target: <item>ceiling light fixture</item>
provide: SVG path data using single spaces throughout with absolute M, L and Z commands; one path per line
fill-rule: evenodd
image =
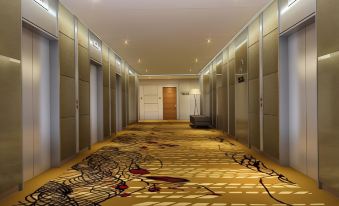
M 141 63 L 141 59 L 139 57 L 138 62 L 139 63 Z
M 211 38 L 207 39 L 207 43 L 210 44 L 211 43 L 211 39 L 209 39 Z
M 197 59 L 196 57 L 195 62 L 198 63 L 198 58 Z
M 128 39 L 127 41 L 126 39 L 124 42 L 125 45 L 128 45 L 129 43 Z

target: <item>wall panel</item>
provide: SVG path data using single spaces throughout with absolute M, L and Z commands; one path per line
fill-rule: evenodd
M 21 19 L 21 1 L 17 0 L 13 0 L 9 1 L 1 1 L 0 4 L 1 11 L 0 14 L 0 55 L 9 57 L 20 60 L 21 56 L 20 47 L 21 49 L 21 24 L 22 26 Z
M 248 48 L 247 43 L 248 45 L 248 32 L 246 29 L 235 41 L 236 48 L 235 53 L 235 68 L 236 72 L 235 79 L 235 136 L 238 140 L 244 144 L 248 145 L 248 123 L 249 125 L 248 118 L 248 72 L 248 51 L 247 53 Z
M 337 53 L 339 50 L 339 21 L 337 21 L 339 17 L 339 1 L 335 0 L 329 0 L 325 1 L 321 0 L 317 0 L 317 22 L 318 74 L 318 129 L 319 163 L 319 179 L 321 186 L 329 188 L 339 194 L 339 158 L 337 158 L 339 154 L 339 124 L 338 107 L 339 97 L 337 89 L 339 86 L 339 71 L 338 67 L 339 63 L 339 57 Z
M 57 165 L 71 157 L 76 154 L 76 128 L 76 110 L 75 103 L 76 99 L 75 94 L 76 94 L 75 89 L 76 89 L 75 84 L 76 83 L 75 76 L 75 31 L 75 23 L 73 15 L 64 7 L 59 3 L 59 13 L 58 17 L 59 29 L 59 48 L 60 74 L 60 149 L 59 147 L 60 155 L 60 161 L 55 163 Z
M 233 58 L 234 59 L 230 59 L 229 64 L 229 133 L 230 135 L 235 136 L 235 59 Z M 231 55 L 232 53 L 230 49 L 230 57 L 235 55 Z
M 228 68 L 228 49 L 226 49 L 223 53 L 222 78 L 222 85 L 224 92 L 223 90 L 222 98 L 222 102 L 224 106 L 223 111 L 223 130 L 228 133 L 229 129 L 228 125 L 229 123 L 229 106 L 228 99 L 229 93 Z
M 21 103 L 22 99 L 21 88 L 22 83 L 21 74 L 21 66 L 20 62 L 21 58 L 21 0 L 12 0 L 10 1 L 0 1 L 0 96 L 5 98 L 1 98 L 0 105 L 0 162 L 1 166 L 0 171 L 0 194 L 16 187 L 22 183 L 22 112 Z
M 263 148 L 264 152 L 279 161 L 280 157 L 279 148 L 280 148 L 279 135 L 279 91 L 278 70 L 279 58 L 278 54 L 279 44 L 278 13 L 278 1 L 274 1 L 263 13 L 263 72 L 263 141 Z
M 78 27 L 77 31 L 78 39 L 78 74 L 79 82 L 78 80 L 79 104 L 79 151 L 89 147 L 90 145 L 90 140 L 91 136 L 90 129 L 90 62 L 88 48 L 89 45 L 88 40 L 89 37 L 88 30 L 83 24 L 78 21 Z
M 110 72 L 110 78 L 111 96 L 111 133 L 114 134 L 115 134 L 116 130 L 116 98 L 115 100 L 116 94 L 116 89 L 115 91 L 116 83 L 116 65 L 115 54 L 111 51 L 109 51 Z
M 103 106 L 104 132 L 104 137 L 106 138 L 111 136 L 110 125 L 110 72 L 109 53 L 109 49 L 104 43 L 102 46 L 102 60 L 103 66 L 102 64 L 103 76 Z

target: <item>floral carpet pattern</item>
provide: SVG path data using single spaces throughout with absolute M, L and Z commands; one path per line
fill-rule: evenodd
M 113 138 L 111 142 L 73 166 L 61 176 L 48 182 L 16 205 L 20 206 L 37 205 L 42 206 L 46 205 L 83 206 L 116 205 L 155 206 L 226 206 L 307 205 L 317 206 L 328 205 L 325 200 L 320 200 L 309 191 L 298 184 L 293 177 L 288 177 L 277 170 L 271 168 L 265 163 L 246 151 L 243 147 L 217 130 L 197 129 L 190 129 L 187 124 L 170 123 L 164 124 L 139 124 L 133 125 Z

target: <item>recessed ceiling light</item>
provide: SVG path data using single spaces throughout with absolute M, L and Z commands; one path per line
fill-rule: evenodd
M 141 63 L 141 59 L 139 57 L 138 62 L 139 63 Z
M 208 41 L 207 42 L 208 44 L 212 42 L 210 38 L 206 40 Z
M 128 39 L 127 41 L 126 39 L 124 42 L 125 45 L 128 45 L 129 43 Z
M 198 63 L 198 58 L 197 59 L 196 57 L 195 62 Z

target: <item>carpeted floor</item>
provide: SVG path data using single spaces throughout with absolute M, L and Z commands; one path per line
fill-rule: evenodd
M 0 205 L 62 205 L 69 206 L 73 205 L 88 206 L 100 205 L 105 206 L 121 205 L 152 206 L 227 206 L 303 205 L 320 206 L 324 205 L 333 206 L 339 205 L 339 200 L 331 194 L 317 189 L 316 182 L 289 168 L 281 167 L 263 156 L 246 148 L 215 130 L 191 129 L 187 123 L 145 123 L 131 126 L 126 130 L 120 133 L 112 141 L 96 144 L 92 151 L 85 152 L 72 161 L 60 168 L 51 170 L 26 183 L 25 189 L 21 192 L 16 193 L 3 200 Z

